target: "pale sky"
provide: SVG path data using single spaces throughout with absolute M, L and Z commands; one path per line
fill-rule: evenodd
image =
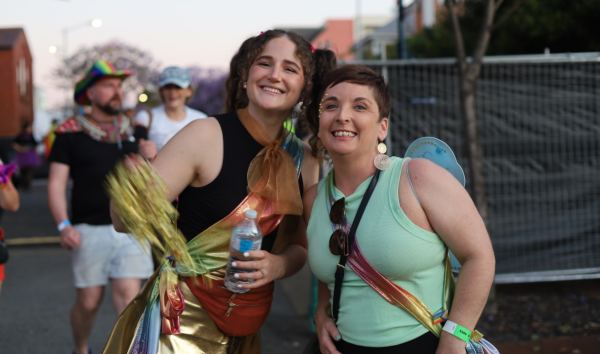
M 102 19 L 101 28 L 85 27 L 69 32 L 68 41 L 68 52 L 72 54 L 81 46 L 90 46 L 117 39 L 149 51 L 163 68 L 171 65 L 227 68 L 230 59 L 244 39 L 276 26 L 301 27 L 321 26 L 328 19 L 355 18 L 357 11 L 356 0 L 316 0 L 284 1 L 264 0 L 260 1 L 242 0 L 136 0 L 0 0 L 0 27 L 23 27 L 31 50 L 34 62 L 34 85 L 42 87 L 46 90 L 49 108 L 62 96 L 49 78 L 49 71 L 58 64 L 61 53 L 52 54 L 47 50 L 51 45 L 62 46 L 62 29 L 89 20 Z M 397 0 L 361 0 L 361 15 L 394 15 Z

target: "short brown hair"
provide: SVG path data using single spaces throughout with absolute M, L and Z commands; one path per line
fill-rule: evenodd
M 321 100 L 327 88 L 333 87 L 341 83 L 345 82 L 369 87 L 373 89 L 374 97 L 377 103 L 379 110 L 379 120 L 389 117 L 391 107 L 391 101 L 389 85 L 385 81 L 382 75 L 378 74 L 366 66 L 353 64 L 348 64 L 332 71 L 324 78 L 322 87 L 317 98 L 317 103 Z M 314 154 L 317 150 L 317 144 L 319 140 L 317 136 L 319 128 L 319 117 L 318 113 L 313 113 L 307 117 L 309 127 L 314 136 L 309 140 Z

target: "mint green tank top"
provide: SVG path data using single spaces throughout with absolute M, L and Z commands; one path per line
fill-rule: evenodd
M 438 235 L 418 227 L 405 215 L 399 204 L 398 191 L 403 163 L 409 160 L 392 157 L 392 166 L 387 170 L 381 172 L 378 183 L 368 204 L 356 233 L 357 240 L 367 260 L 388 279 L 404 288 L 425 303 L 432 312 L 436 313 L 442 309 L 445 245 Z M 428 330 L 406 311 L 390 304 L 375 291 L 347 266 L 341 294 L 338 327 L 344 340 L 352 344 L 369 347 L 383 347 L 401 344 L 425 334 Z M 331 254 L 328 246 L 330 237 L 333 231 L 327 210 L 324 184 L 325 180 L 321 180 L 307 228 L 309 259 L 310 268 L 315 276 L 327 285 L 332 295 L 334 288 L 334 274 L 340 257 Z M 346 214 L 351 224 L 364 194 L 372 177 L 363 182 L 352 195 L 346 197 Z M 345 196 L 335 187 L 334 192 L 336 200 Z

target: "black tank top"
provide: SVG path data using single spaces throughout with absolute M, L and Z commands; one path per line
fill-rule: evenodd
M 180 195 L 178 208 L 180 215 L 177 223 L 179 228 L 188 241 L 231 213 L 247 196 L 247 173 L 250 163 L 264 147 L 256 141 L 244 127 L 235 112 L 215 116 L 221 127 L 223 136 L 224 152 L 222 168 L 217 177 L 211 182 L 205 186 L 199 187 L 188 186 Z M 270 252 L 275 241 L 278 229 L 263 237 L 262 249 Z M 302 175 L 299 179 L 300 194 L 303 195 L 303 186 Z

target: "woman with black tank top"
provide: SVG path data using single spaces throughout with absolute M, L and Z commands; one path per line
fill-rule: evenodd
M 260 338 L 258 331 L 270 308 L 274 280 L 291 276 L 302 268 L 307 258 L 306 226 L 302 217 L 301 195 L 319 179 L 317 154 L 282 127 L 297 102 L 303 102 L 302 114 L 318 114 L 318 103 L 313 98 L 313 92 L 319 93 L 322 78 L 337 65 L 334 53 L 328 50 L 315 50 L 306 40 L 294 33 L 276 30 L 270 30 L 245 41 L 231 61 L 226 87 L 227 91 L 226 113 L 190 123 L 168 142 L 153 162 L 156 171 L 168 189 L 168 200 L 172 201 L 179 197 L 177 226 L 188 242 L 186 248 L 192 256 L 197 255 L 202 268 L 211 273 L 202 274 L 211 284 L 183 275 L 173 263 L 163 264 L 120 318 L 103 353 L 210 353 L 214 354 L 260 353 Z M 255 279 L 252 283 L 241 285 L 249 292 L 235 295 L 222 286 L 224 272 L 223 261 L 228 260 L 229 240 L 232 229 L 226 222 L 259 199 L 264 211 L 259 221 L 263 231 L 262 249 L 246 254 L 255 261 L 238 262 L 237 267 L 257 270 L 236 275 L 241 279 Z M 177 273 L 178 282 L 171 293 L 162 291 L 163 279 L 171 272 Z M 124 231 L 119 207 L 117 203 L 110 208 L 115 228 Z M 137 158 L 130 161 L 129 167 L 146 163 Z M 162 321 L 162 332 L 158 335 L 156 321 Z M 135 168 L 130 167 L 129 174 L 136 174 Z

